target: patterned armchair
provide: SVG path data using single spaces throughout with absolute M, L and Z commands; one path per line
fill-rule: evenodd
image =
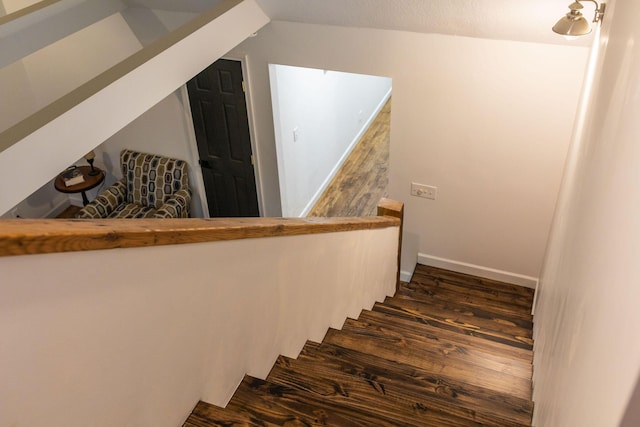
M 95 200 L 79 211 L 76 217 L 88 219 L 95 218 L 185 218 L 189 217 L 191 194 L 188 184 L 187 163 L 183 161 L 129 150 L 122 150 L 120 157 L 123 178 L 97 196 Z

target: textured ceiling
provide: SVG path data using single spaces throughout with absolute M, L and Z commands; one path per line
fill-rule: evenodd
M 569 42 L 552 32 L 551 28 L 560 17 L 568 11 L 569 0 L 312 0 L 257 0 L 265 12 L 274 20 L 331 25 L 401 30 L 414 32 L 447 34 L 483 38 L 512 40 L 541 43 L 588 45 L 591 41 L 592 36 L 587 36 L 575 41 Z M 585 3 L 585 16 L 591 17 L 592 12 L 590 3 Z

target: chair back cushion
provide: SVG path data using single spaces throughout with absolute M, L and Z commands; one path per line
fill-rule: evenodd
M 128 203 L 135 203 L 157 209 L 162 206 L 165 200 L 176 192 L 182 189 L 188 189 L 187 163 L 184 161 L 151 154 L 137 152 L 129 150 L 122 150 L 120 158 L 123 177 L 126 185 Z

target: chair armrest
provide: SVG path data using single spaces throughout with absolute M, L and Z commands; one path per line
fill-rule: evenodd
M 153 218 L 188 218 L 190 215 L 190 210 L 191 192 L 188 188 L 179 190 L 167 199 L 163 205 L 159 208 L 153 216 Z
M 123 178 L 106 189 L 97 196 L 96 199 L 88 204 L 77 213 L 76 218 L 90 219 L 97 218 L 107 218 L 118 206 L 126 201 L 126 186 Z

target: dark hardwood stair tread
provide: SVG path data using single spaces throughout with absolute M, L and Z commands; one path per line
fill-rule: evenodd
M 456 281 L 452 281 L 431 276 L 427 276 L 419 274 L 414 274 L 414 278 L 407 284 L 412 288 L 426 288 L 457 293 L 466 297 L 464 298 L 474 298 L 491 305 L 496 305 L 500 307 L 506 307 L 510 310 L 516 310 L 530 313 L 533 301 L 530 297 L 525 297 L 495 290 L 491 291 L 484 289 L 475 288 L 462 282 Z
M 527 361 L 531 361 L 531 353 L 533 346 L 533 339 L 522 335 L 515 329 L 513 335 L 480 326 L 481 322 L 477 322 L 472 318 L 465 319 L 464 317 L 454 315 L 450 317 L 442 314 L 435 315 L 403 306 L 397 300 L 387 301 L 383 304 L 375 304 L 371 311 L 394 316 L 409 322 L 413 327 L 422 327 L 429 330 L 441 332 L 447 336 L 456 336 L 463 335 L 469 337 L 475 342 L 479 342 L 481 346 L 491 347 L 493 343 L 504 349 L 504 346 L 516 348 L 515 353 L 517 357 Z M 505 355 L 511 356 L 509 350 L 505 348 Z
M 474 329 L 489 332 L 497 336 L 532 338 L 532 322 L 523 321 L 517 318 L 508 319 L 504 317 L 498 317 L 491 313 L 478 309 L 472 310 L 467 307 L 454 305 L 453 303 L 444 304 L 438 303 L 429 304 L 409 299 L 393 297 L 387 297 L 384 302 L 385 306 L 401 309 L 413 315 L 425 315 L 458 325 L 468 326 Z
M 411 284 L 430 288 L 440 290 L 458 293 L 462 291 L 466 297 L 473 298 L 503 307 L 507 307 L 511 310 L 520 310 L 525 313 L 530 314 L 532 303 L 532 299 L 528 297 L 524 297 L 498 291 L 489 291 L 471 287 L 465 284 L 453 281 L 449 281 L 430 276 L 415 274 Z
M 277 425 L 328 426 L 363 427 L 373 426 L 394 427 L 398 425 L 395 421 L 382 418 L 375 414 L 360 411 L 356 408 L 348 407 L 329 400 L 308 392 L 283 385 L 246 376 L 226 408 L 249 412 L 255 417 Z
M 406 384 L 400 385 L 391 381 L 384 381 L 380 378 L 368 377 L 344 372 L 313 360 L 302 358 L 298 360 L 280 357 L 267 379 L 270 381 L 297 388 L 312 390 L 323 395 L 333 395 L 352 401 L 349 405 L 393 418 L 400 424 L 412 423 L 415 419 L 419 424 L 453 422 L 459 425 L 499 425 L 520 427 L 524 424 L 512 420 L 502 419 L 487 412 L 479 412 L 459 404 L 453 400 L 428 391 L 424 386 L 417 389 Z
M 486 311 L 495 313 L 496 316 L 508 318 L 517 318 L 526 321 L 532 322 L 532 317 L 529 309 L 517 307 L 510 307 L 508 304 L 472 295 L 468 295 L 460 296 L 458 292 L 425 284 L 412 283 L 399 287 L 396 297 L 407 297 L 428 303 L 434 300 L 443 303 L 454 301 L 459 305 L 471 308 L 478 308 Z
M 387 386 L 376 381 L 364 380 L 356 376 L 345 374 L 339 371 L 328 369 L 316 364 L 307 364 L 280 357 L 268 377 L 268 381 L 304 391 L 327 401 L 369 413 L 381 419 L 386 419 L 398 425 L 410 425 L 415 426 L 436 425 L 479 426 L 479 422 L 442 410 L 442 407 L 415 395 L 400 391 L 396 388 Z
M 482 278 L 452 271 L 418 264 L 415 269 L 414 274 L 421 276 L 426 276 L 458 284 L 462 284 L 467 288 L 472 288 L 485 291 L 491 293 L 499 292 L 502 294 L 510 294 L 521 297 L 526 298 L 532 302 L 534 297 L 534 289 L 490 279 Z
M 391 339 L 402 337 L 403 341 L 414 350 L 420 349 L 425 354 L 455 360 L 459 360 L 463 363 L 469 363 L 521 378 L 530 380 L 532 368 L 530 360 L 515 358 L 521 356 L 531 356 L 530 351 L 509 347 L 489 341 L 482 340 L 462 334 L 457 334 L 439 330 L 428 325 L 414 325 L 401 323 L 402 319 L 377 312 L 363 311 L 359 320 L 348 319 L 342 329 L 350 332 L 357 329 L 370 333 L 378 333 Z
M 375 328 L 377 322 L 382 327 L 392 328 L 399 332 L 403 331 L 416 336 L 418 340 L 423 335 L 429 342 L 457 344 L 466 346 L 492 354 L 492 358 L 498 358 L 525 364 L 530 366 L 532 359 L 532 348 L 530 339 L 522 337 L 510 337 L 498 336 L 474 329 L 469 326 L 465 327 L 424 315 L 420 316 L 410 314 L 399 309 L 386 305 L 375 304 L 372 311 L 363 311 L 358 321 L 347 320 L 351 323 L 358 322 L 371 322 Z
M 309 345 L 309 342 L 303 349 L 297 360 L 314 362 L 329 368 L 366 379 L 374 379 L 385 383 L 394 384 L 399 387 L 413 390 L 418 393 L 425 393 L 438 396 L 439 399 L 448 401 L 453 405 L 459 405 L 477 412 L 488 411 L 500 418 L 526 424 L 530 421 L 533 406 L 530 400 L 514 397 L 510 395 L 498 393 L 493 390 L 464 383 L 455 377 L 450 377 L 437 373 L 432 373 L 413 366 L 393 361 L 367 353 L 361 352 L 327 343 Z
M 447 358 L 426 349 L 422 346 L 416 345 L 411 339 L 411 344 L 403 338 L 398 336 L 394 337 L 362 329 L 349 329 L 345 327 L 342 331 L 329 330 L 325 338 L 326 342 L 360 351 L 379 355 L 394 361 L 411 365 L 435 373 L 443 373 L 447 375 L 458 375 L 466 382 L 478 386 L 490 388 L 503 393 L 509 393 L 521 398 L 530 398 L 530 381 L 499 372 L 482 366 L 464 364 L 455 359 Z
M 256 426 L 260 427 L 269 425 L 252 417 L 248 414 L 244 412 L 234 411 L 223 408 L 204 402 L 200 401 L 196 406 L 188 420 L 184 423 L 183 427 L 208 427 L 213 426 L 236 427 L 252 427 Z

